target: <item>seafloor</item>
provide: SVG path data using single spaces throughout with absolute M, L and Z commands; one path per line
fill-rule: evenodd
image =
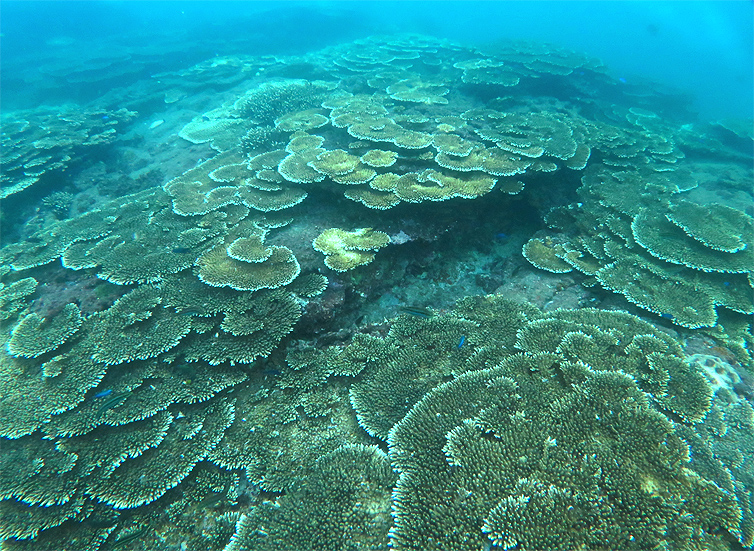
M 4 550 L 179 550 L 206 551 L 406 549 L 489 550 L 714 550 L 751 548 L 754 537 L 754 386 L 752 351 L 754 229 L 751 121 L 696 121 L 685 97 L 652 86 L 617 80 L 595 59 L 544 44 L 510 43 L 483 50 L 424 36 L 383 36 L 294 56 L 228 56 L 118 84 L 138 60 L 92 59 L 89 68 L 49 70 L 49 78 L 106 90 L 95 100 L 2 112 L 2 229 L 0 311 L 4 343 L 0 365 L 0 536 Z

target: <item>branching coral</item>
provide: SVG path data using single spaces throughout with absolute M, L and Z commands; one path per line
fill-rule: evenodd
M 676 338 L 629 313 L 591 309 L 544 311 L 492 295 L 467 297 L 450 310 L 416 311 L 354 335 L 294 332 L 307 307 L 328 285 L 323 266 L 342 272 L 372 261 L 406 219 L 419 224 L 439 211 L 435 202 L 507 205 L 505 194 L 518 194 L 523 204 L 553 204 L 580 177 L 579 202 L 549 213 L 550 235 L 536 234 L 523 249 L 534 266 L 558 273 L 581 272 L 630 301 L 686 328 L 750 331 L 737 315 L 752 314 L 751 217 L 742 205 L 708 201 L 702 191 L 706 169 L 691 158 L 701 147 L 639 95 L 627 96 L 596 61 L 547 45 L 516 44 L 486 51 L 420 36 L 375 37 L 291 58 L 220 57 L 173 76 L 158 98 L 171 103 L 216 77 L 249 90 L 188 122 L 178 135 L 195 144 L 207 144 L 217 152 L 159 187 L 115 199 L 81 216 L 46 222 L 0 252 L 0 316 L 6 336 L 0 361 L 0 536 L 9 548 L 107 550 L 142 536 L 145 546 L 174 544 L 178 530 L 192 533 L 190 549 L 248 550 L 286 546 L 416 549 L 724 548 L 734 542 L 752 544 L 751 408 L 731 390 L 710 387 L 701 367 L 687 361 Z M 86 114 L 47 121 L 47 130 L 15 120 L 3 129 L 5 194 L 68 162 L 68 153 L 113 140 L 115 120 L 131 116 L 125 110 L 90 120 Z M 51 309 L 42 302 L 50 280 L 63 273 L 62 281 L 97 277 L 110 283 L 101 310 L 66 301 Z M 242 494 L 263 490 L 265 498 L 241 515 Z M 718 126 L 717 150 L 728 140 L 747 138 Z M 738 150 L 724 158 L 734 164 L 742 158 Z M 260 68 L 284 77 L 266 80 Z

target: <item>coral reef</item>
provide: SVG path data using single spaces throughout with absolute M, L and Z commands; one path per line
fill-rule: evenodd
M 350 344 L 300 358 L 291 358 L 281 380 L 302 381 L 301 372 L 310 373 L 308 387 L 344 371 L 362 373 L 349 390 L 361 427 L 387 445 L 391 462 L 399 475 L 389 500 L 389 488 L 371 489 L 370 499 L 381 504 L 372 514 L 387 515 L 392 506 L 394 521 L 388 540 L 392 549 L 558 548 L 646 549 L 663 545 L 672 548 L 724 548 L 731 536 L 752 544 L 751 462 L 741 463 L 741 453 L 750 446 L 751 405 L 734 397 L 726 387 L 714 391 L 700 370 L 685 361 L 677 341 L 631 314 L 590 309 L 558 310 L 549 314 L 496 296 L 464 298 L 448 313 L 422 317 L 403 315 L 396 319 L 384 339 L 362 335 Z M 345 476 L 362 480 L 357 490 L 335 497 L 326 504 L 327 520 L 313 526 L 309 519 L 322 516 L 322 500 L 335 489 L 314 491 L 323 475 L 319 473 L 293 486 L 290 496 L 261 506 L 239 524 L 230 549 L 242 551 L 281 544 L 294 534 L 325 541 L 354 527 L 339 511 L 357 513 L 367 499 L 358 497 L 374 485 L 354 457 Z M 374 538 L 385 526 L 366 519 L 355 526 Z M 715 415 L 720 428 L 709 429 L 709 419 Z M 340 538 L 326 548 L 342 549 Z M 328 463 L 338 450 L 316 462 Z M 355 542 L 366 535 L 349 532 Z M 260 540 L 260 530 L 274 539 Z M 342 480 L 338 492 L 351 484 Z M 726 407 L 728 417 L 716 413 Z M 728 451 L 713 455 L 712 448 Z
M 655 113 L 650 97 L 624 92 L 597 61 L 548 45 L 512 44 L 485 51 L 423 36 L 373 37 L 298 56 L 221 56 L 182 71 L 157 75 L 150 91 L 168 106 L 216 86 L 225 92 L 178 122 L 180 141 L 197 154 L 160 185 L 93 204 L 85 213 L 64 217 L 66 196 L 51 194 L 45 205 L 60 217 L 41 218 L 0 251 L 0 466 L 0 538 L 8 550 L 72 549 L 95 551 L 128 547 L 239 551 L 304 547 L 397 549 L 725 549 L 754 542 L 751 390 L 744 366 L 684 355 L 684 336 L 702 333 L 727 345 L 741 364 L 751 363 L 753 217 L 746 207 L 750 137 L 731 121 L 705 126 L 716 160 L 712 164 L 673 111 Z M 3 118 L 3 198 L 82 157 L 86 148 L 120 139 L 115 127 L 136 116 L 126 109 L 41 109 Z M 614 292 L 618 308 L 545 309 L 498 295 L 452 297 L 445 282 L 468 268 L 454 254 L 481 255 L 522 254 L 536 268 Z M 429 280 L 420 302 L 401 303 L 388 287 L 406 277 Z M 473 267 L 474 290 L 504 288 L 502 281 Z M 723 168 L 731 178 L 729 194 L 715 194 L 710 183 Z M 632 304 L 660 316 L 654 324 L 625 311 Z M 513 238 L 504 221 L 521 207 Z M 547 229 L 527 214 L 547 210 Z
M 67 218 L 74 198 L 74 195 L 68 192 L 53 192 L 42 200 L 42 204 L 50 209 L 58 218 Z
M 531 263 L 539 268 L 558 273 L 575 269 L 594 278 L 605 288 L 623 295 L 631 302 L 687 328 L 711 327 L 717 325 L 720 306 L 745 315 L 754 314 L 752 279 L 754 219 L 740 209 L 709 201 L 701 194 L 703 204 L 682 197 L 693 197 L 704 175 L 700 172 L 692 174 L 694 163 L 687 168 L 675 161 L 672 168 L 656 160 L 617 169 L 608 166 L 618 159 L 605 158 L 602 165 L 591 165 L 585 170 L 579 192 L 584 201 L 565 207 L 558 207 L 548 214 L 548 225 L 558 233 L 547 237 L 549 245 L 540 238 L 533 238 L 524 248 L 524 254 Z M 636 156 L 621 154 L 621 163 Z
M 3 153 L 0 165 L 2 169 L 0 180 L 0 199 L 4 199 L 35 184 L 47 173 L 57 170 L 64 170 L 72 158 L 81 155 L 86 148 L 112 142 L 116 139 L 118 125 L 123 125 L 135 117 L 136 113 L 123 108 L 116 111 L 102 110 L 83 111 L 71 105 L 60 108 L 49 107 L 31 110 L 3 112 L 1 141 Z
M 347 231 L 336 228 L 330 228 L 322 232 L 313 242 L 314 249 L 325 254 L 325 263 L 329 268 L 340 272 L 350 270 L 361 265 L 367 264 L 374 259 L 374 255 L 371 251 L 376 251 L 390 243 L 390 237 L 384 232 L 375 231 L 370 228 L 362 228 L 352 231 Z
M 313 540 L 324 549 L 339 549 L 345 544 L 350 547 L 362 546 L 371 549 L 387 549 L 387 536 L 392 520 L 390 516 L 390 496 L 395 477 L 386 454 L 375 446 L 347 445 L 323 455 L 316 461 L 314 473 L 303 482 L 300 489 L 283 497 L 276 503 L 264 502 L 249 515 L 238 522 L 237 531 L 226 551 L 254 549 L 307 548 Z

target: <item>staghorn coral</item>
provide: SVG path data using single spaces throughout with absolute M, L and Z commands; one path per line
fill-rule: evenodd
M 53 192 L 42 200 L 42 204 L 52 212 L 57 218 L 67 218 L 71 208 L 74 198 L 73 194 L 66 192 Z
M 277 81 L 267 82 L 250 90 L 241 97 L 235 101 L 234 108 L 240 117 L 249 118 L 257 122 L 272 122 L 276 119 L 286 114 L 316 107 L 335 87 L 335 83 L 324 81 L 309 81 L 301 79 L 285 79 Z
M 651 407 L 650 396 L 638 388 L 636 378 L 613 366 L 615 356 L 594 357 L 580 346 L 566 362 L 561 354 L 570 333 L 541 332 L 550 345 L 524 335 L 521 331 L 585 316 L 600 324 L 602 330 L 615 332 L 635 343 L 646 337 L 635 332 L 654 330 L 631 315 L 599 312 L 564 311 L 522 324 L 518 341 L 525 341 L 526 354 L 505 354 L 497 367 L 469 371 L 431 389 L 391 429 L 387 439 L 392 460 L 400 475 L 394 494 L 396 525 L 390 542 L 397 549 L 420 549 L 439 541 L 456 549 L 474 549 L 490 544 L 507 548 L 538 549 L 544 547 L 600 546 L 610 549 L 644 548 L 669 540 L 682 547 L 715 540 L 714 530 L 702 534 L 690 525 L 678 524 L 679 511 L 667 512 L 666 506 L 683 508 L 682 502 L 671 498 L 660 506 L 659 496 L 686 495 L 689 503 L 707 504 L 693 510 L 707 516 L 702 526 L 719 526 L 733 533 L 738 529 L 740 509 L 735 496 L 690 471 L 679 481 L 680 466 L 689 462 L 688 449 L 669 419 Z M 604 507 L 599 495 L 610 494 L 624 506 Z M 602 423 L 611 425 L 611 436 L 605 439 Z M 652 337 L 665 347 L 668 338 Z M 556 354 L 545 352 L 555 344 Z M 706 385 L 702 377 L 696 384 Z M 558 512 L 569 511 L 567 518 Z
M 350 398 L 360 424 L 370 435 L 385 439 L 392 426 L 401 419 L 426 392 L 447 378 L 459 374 L 459 360 L 468 358 L 473 345 L 476 324 L 468 320 L 450 317 L 435 317 L 425 320 L 404 316 L 392 326 L 389 334 L 385 340 L 372 340 L 365 343 L 357 339 L 344 350 L 344 354 L 350 361 L 361 360 L 366 366 L 361 382 L 354 384 L 350 391 Z M 417 344 L 411 351 L 403 350 L 400 344 L 407 337 Z M 466 350 L 456 348 L 462 335 L 470 342 Z M 448 355 L 453 349 L 458 353 Z

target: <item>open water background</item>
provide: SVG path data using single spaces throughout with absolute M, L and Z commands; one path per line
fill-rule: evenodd
M 73 1 L 37 2 L 4 0 L 0 5 L 2 109 L 28 108 L 40 103 L 67 101 L 89 101 L 106 90 L 89 86 L 45 86 L 45 67 L 65 59 L 75 66 L 77 54 L 90 61 L 93 49 L 100 55 L 133 55 L 135 47 L 141 55 L 159 56 L 156 71 L 176 70 L 215 55 L 246 54 L 298 54 L 377 33 L 414 32 L 455 40 L 470 45 L 484 45 L 507 39 L 524 39 L 553 43 L 603 59 L 615 76 L 631 83 L 647 77 L 669 88 L 689 94 L 702 120 L 752 116 L 753 81 L 754 5 L 751 1 L 677 2 L 223 2 Z M 112 85 L 125 85 L 148 74 L 127 74 Z M 28 78 L 38 72 L 38 80 Z

